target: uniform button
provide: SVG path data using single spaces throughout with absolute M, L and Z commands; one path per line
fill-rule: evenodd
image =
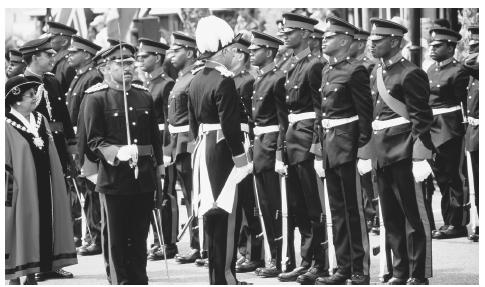
M 287 72 L 287 70 L 282 71 L 286 74 Z
M 296 65 L 292 64 L 291 63 L 291 67 L 294 67 Z
M 167 105 L 167 108 L 170 108 L 170 105 Z
M 322 88 L 320 88 L 317 90 L 321 92 L 322 90 Z
M 370 74 L 370 78 L 373 78 L 375 76 L 371 75 Z
M 474 84 L 476 83 L 472 82 L 472 86 L 476 85 Z
M 380 119 L 379 118 L 379 116 L 376 116 L 376 120 Z
M 377 131 L 374 131 L 374 134 L 377 134 Z
M 291 81 L 287 80 L 286 83 L 289 83 Z
M 326 81 L 326 85 L 329 85 L 331 83 L 327 82 Z
M 438 83 L 437 87 L 440 88 L 440 85 Z
M 384 74 L 387 72 L 384 70 L 383 73 Z
M 253 91 L 253 94 L 257 93 L 255 92 L 257 91 Z
M 58 97 L 59 102 L 61 99 L 61 97 Z
M 376 93 L 373 91 L 371 91 L 371 95 L 374 95 Z
M 252 107 L 253 112 L 255 109 L 255 107 Z
M 133 140 L 135 144 L 136 143 L 139 141 L 136 139 Z
M 286 99 L 289 99 L 289 96 L 286 96 Z
M 132 111 L 133 109 L 133 107 L 129 107 L 129 110 Z
M 66 96 L 69 94 L 66 92 L 65 95 Z
M 387 92 L 390 93 L 390 90 L 388 88 Z
M 467 98 L 472 99 L 472 97 L 470 96 Z
M 67 100 L 66 102 L 65 102 L 67 106 L 68 104 Z
M 56 119 L 53 119 L 53 122 L 56 122 Z
M 54 131 L 55 134 L 59 133 L 57 132 L 59 131 Z
M 147 111 L 145 111 L 145 114 L 149 114 L 149 112 Z
M 432 81 L 432 80 L 430 80 L 429 82 L 431 85 Z
M 331 70 L 334 68 L 331 66 L 328 68 Z
M 322 116 L 326 116 L 326 113 L 322 113 Z
M 299 87 L 297 86 L 296 84 L 294 87 L 295 89 Z
M 325 97 L 322 99 L 325 101 L 328 99 Z
M 335 93 L 338 89 L 336 88 L 334 89 Z
M 439 71 L 438 67 L 437 69 L 436 67 L 435 71 Z
M 259 100 L 262 100 L 263 98 L 264 97 L 260 97 Z
M 132 122 L 132 125 L 135 126 L 136 124 L 136 122 Z
M 115 117 L 119 115 L 118 114 L 117 112 L 112 115 L 115 116 Z
M 470 113 L 470 110 L 467 110 L 467 113 Z
M 381 103 L 380 102 L 380 100 L 377 100 L 377 104 Z

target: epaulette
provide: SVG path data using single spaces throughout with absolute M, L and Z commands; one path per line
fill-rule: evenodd
M 216 66 L 215 69 L 220 72 L 222 76 L 230 78 L 228 77 L 234 77 L 234 73 L 233 73 L 223 66 Z
M 45 72 L 44 75 L 54 76 L 56 75 L 50 72 Z
M 198 72 L 204 68 L 203 64 L 202 66 L 199 66 L 191 70 L 191 73 L 194 75 Z
M 98 83 L 93 86 L 89 87 L 85 92 L 86 94 L 91 93 L 97 92 L 98 91 L 103 90 L 108 88 L 108 84 L 104 83 Z
M 146 91 L 149 91 L 149 89 L 141 85 L 135 84 L 132 83 L 131 85 L 132 87 Z

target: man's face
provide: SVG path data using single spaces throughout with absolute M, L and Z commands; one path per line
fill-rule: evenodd
M 59 51 L 60 51 L 69 39 L 67 36 L 56 35 L 52 37 L 50 42 L 53 49 L 58 52 Z
M 155 54 L 151 53 L 143 53 L 138 56 L 138 59 L 141 63 L 141 70 L 145 72 L 150 73 L 155 69 L 157 61 L 157 57 Z
M 173 51 L 172 56 L 170 60 L 174 67 L 179 70 L 183 68 L 185 65 L 187 61 L 188 55 L 187 57 L 188 50 L 182 47 L 179 48 L 174 50 Z
M 331 56 L 335 55 L 339 50 L 343 48 L 340 44 L 340 43 L 342 39 L 338 34 L 336 35 L 335 35 L 324 37 L 322 44 L 322 50 L 326 55 Z
M 300 45 L 303 40 L 303 31 L 299 29 L 294 29 L 294 30 L 286 32 L 285 32 L 283 37 L 285 46 L 292 49 L 296 48 Z
M 390 54 L 391 48 L 391 37 L 384 37 L 384 38 L 377 40 L 372 40 L 371 43 L 371 52 L 374 58 L 378 59 L 384 57 L 385 57 Z
M 77 68 L 81 66 L 86 60 L 86 52 L 78 50 L 79 51 L 74 51 L 69 53 L 68 61 L 69 65 L 75 68 Z
M 231 51 L 234 56 L 230 58 L 230 66 L 232 70 L 234 68 L 241 64 L 244 60 L 245 53 L 239 51 L 235 48 L 230 48 Z
M 10 61 L 6 69 L 6 73 L 8 78 L 10 78 L 23 73 L 26 67 L 25 63 L 21 62 L 14 61 Z
M 135 61 L 132 57 L 127 59 L 124 59 L 122 64 L 120 59 L 112 60 L 109 61 L 106 66 L 106 74 L 110 75 L 111 79 L 119 84 L 123 84 L 123 76 L 126 83 L 131 83 L 135 70 Z
M 439 62 L 447 59 L 448 57 L 449 59 L 449 47 L 446 43 L 442 42 L 439 43 L 431 46 L 430 47 L 430 56 L 434 61 L 438 61 Z
M 265 64 L 266 60 L 266 49 L 259 47 L 261 48 L 257 49 L 250 50 L 250 61 L 252 65 L 262 68 L 261 67 Z
M 38 67 L 41 71 L 42 73 L 49 72 L 53 69 L 54 65 L 54 58 L 55 54 L 50 52 L 42 51 L 36 57 L 36 63 Z

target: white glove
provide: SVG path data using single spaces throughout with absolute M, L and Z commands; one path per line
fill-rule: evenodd
M 167 166 L 171 164 L 171 158 L 172 160 L 171 156 L 165 156 L 164 154 L 163 158 L 163 162 L 164 166 Z
M 138 150 L 136 145 L 127 145 L 123 146 L 119 149 L 116 157 L 121 161 L 127 161 L 131 159 L 136 160 L 137 158 L 137 156 Z
M 365 159 L 367 160 L 361 159 L 359 159 L 357 163 L 357 168 L 360 175 L 363 175 L 371 171 L 372 169 L 372 164 L 371 159 Z
M 316 160 L 315 158 L 314 163 L 314 168 L 317 174 L 320 178 L 324 178 L 325 176 L 325 171 L 323 167 L 323 160 Z
M 413 173 L 416 182 L 418 183 L 423 181 L 428 178 L 431 173 L 432 175 L 432 170 L 427 160 L 424 160 L 420 161 L 413 161 L 412 173 Z
M 252 163 L 249 163 L 241 167 L 235 167 L 235 173 L 236 173 L 235 177 L 235 181 L 238 183 L 242 181 L 245 178 L 252 172 Z
M 275 165 L 275 171 L 281 175 L 286 175 L 287 173 L 287 167 L 282 161 L 276 160 Z
M 253 161 L 252 161 L 248 163 L 248 174 L 249 174 L 253 173 L 254 167 Z

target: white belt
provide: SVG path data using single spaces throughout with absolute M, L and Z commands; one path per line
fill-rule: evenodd
M 241 131 L 248 133 L 249 133 L 249 125 L 245 123 L 241 123 L 240 125 L 241 129 Z
M 158 124 L 159 131 L 164 131 L 165 129 L 165 128 L 164 124 Z
M 175 134 L 179 133 L 188 132 L 189 130 L 189 125 L 177 126 L 169 125 L 169 131 L 171 134 Z
M 315 112 L 306 112 L 304 113 L 297 113 L 299 114 L 290 113 L 288 116 L 288 120 L 290 124 L 300 121 L 308 119 L 315 119 L 316 117 L 316 116 Z
M 478 118 L 474 118 L 469 116 L 468 115 L 467 120 L 469 124 L 469 125 L 474 126 L 478 126 L 479 124 L 479 120 Z
M 253 133 L 257 136 L 268 133 L 274 132 L 278 132 L 279 130 L 279 126 L 277 125 L 272 125 L 268 126 L 256 126 L 253 131 L 255 132 Z
M 338 126 L 353 122 L 358 120 L 359 119 L 358 115 L 353 116 L 348 118 L 332 119 L 322 119 L 321 123 L 323 128 L 328 129 Z
M 202 133 L 206 133 L 206 132 L 219 130 L 221 129 L 221 125 L 219 123 L 213 124 L 209 124 L 201 123 L 199 126 L 199 134 Z
M 372 123 L 372 127 L 374 131 L 379 131 L 388 128 L 396 126 L 403 124 L 410 123 L 410 121 L 403 117 L 397 117 L 399 118 L 395 118 L 388 120 L 382 120 L 384 121 L 378 120 L 374 120 Z
M 453 112 L 461 109 L 461 107 L 459 106 L 452 106 L 454 107 L 442 108 L 436 108 L 432 109 L 433 115 L 439 115 L 441 114 Z

